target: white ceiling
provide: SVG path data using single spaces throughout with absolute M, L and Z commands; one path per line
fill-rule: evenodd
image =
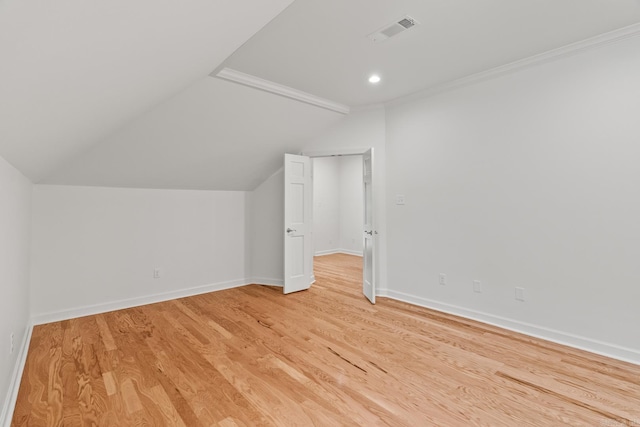
M 640 22 L 640 1 L 636 0 L 297 0 L 227 60 L 224 66 L 351 106 L 379 103 L 505 64 L 632 24 Z M 422 24 L 376 45 L 365 36 L 408 14 Z M 384 78 L 378 86 L 371 86 L 366 79 L 374 71 Z
M 307 140 L 343 118 L 341 114 L 223 80 L 205 77 L 175 97 L 163 103 L 114 135 L 104 140 L 62 167 L 42 183 L 123 187 L 228 190 L 252 190 L 282 166 L 284 152 L 298 152 L 300 142 Z
M 36 0 L 1 0 L 0 8 L 0 154 L 33 181 L 38 182 L 64 163 L 95 144 L 139 115 L 198 80 L 206 76 L 244 42 L 293 1 L 291 0 L 113 0 L 103 1 L 69 0 L 42 1 Z
M 309 140 L 344 117 L 335 112 L 207 76 L 213 69 L 229 68 L 353 107 L 383 102 L 628 25 L 640 22 L 640 0 L 294 0 L 121 0 L 99 1 L 73 0 L 0 0 L 0 154 L 34 182 L 127 187 L 251 190 L 280 166 L 282 152 L 298 152 Z M 422 24 L 378 45 L 374 44 L 365 36 L 408 13 Z M 379 72 L 384 80 L 376 87 L 365 81 L 371 72 Z

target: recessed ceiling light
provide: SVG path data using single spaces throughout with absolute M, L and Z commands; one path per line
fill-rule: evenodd
M 379 76 L 375 74 L 369 77 L 368 81 L 373 84 L 379 83 L 381 80 L 380 76 Z

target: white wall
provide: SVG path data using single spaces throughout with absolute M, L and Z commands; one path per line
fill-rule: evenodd
M 467 314 L 640 362 L 640 308 L 640 200 L 638 188 L 640 181 L 640 41 L 637 37 L 422 100 L 387 107 L 388 229 L 389 290 L 398 297 Z M 526 302 L 514 300 L 515 286 L 525 288 Z M 485 290 L 480 294 L 472 292 L 472 280 L 481 280 Z M 394 196 L 401 194 L 407 198 L 404 206 L 394 205 Z M 438 273 L 447 273 L 448 285 L 438 285 Z
M 282 168 L 254 190 L 251 194 L 251 216 L 250 234 L 252 282 L 262 284 L 283 285 L 284 281 L 284 175 Z
M 245 192 L 127 189 L 36 185 L 34 189 L 31 283 L 31 305 L 36 321 L 44 321 L 140 303 L 247 283 L 250 274 L 245 263 Z M 153 278 L 155 268 L 160 268 L 160 278 Z
M 378 283 L 378 289 L 386 289 L 386 259 L 387 255 L 386 242 L 386 176 L 385 109 L 381 106 L 360 110 L 356 110 L 335 126 L 306 143 L 303 154 L 315 155 L 323 153 L 341 154 L 339 153 L 358 151 L 362 152 L 369 148 L 374 148 L 374 205 L 375 227 L 378 232 L 376 260 L 376 275 Z
M 363 194 L 363 160 L 362 156 L 345 156 L 337 158 L 340 168 L 340 189 L 339 193 L 340 203 L 340 248 L 342 252 L 350 253 L 356 255 L 362 255 L 363 247 L 363 225 L 364 217 Z
M 0 405 L 4 413 L 6 409 L 8 393 L 17 359 L 26 333 L 29 316 L 29 252 L 31 208 L 31 183 L 0 156 Z M 14 353 L 10 354 L 10 333 L 14 333 Z
M 341 211 L 341 192 L 341 174 L 339 157 L 322 157 L 312 159 L 313 165 L 313 236 L 314 254 L 319 255 L 337 252 L 341 246 L 341 231 L 340 227 Z

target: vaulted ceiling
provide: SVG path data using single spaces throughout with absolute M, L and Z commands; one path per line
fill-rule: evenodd
M 640 0 L 186 0 L 88 1 L 82 0 L 0 0 L 0 154 L 36 183 L 134 187 L 251 190 L 279 166 L 282 153 L 299 151 L 306 141 L 344 118 L 342 114 L 209 76 L 210 72 L 226 67 L 353 107 L 382 102 L 640 22 Z M 420 24 L 382 43 L 375 44 L 365 36 L 408 14 Z M 374 87 L 365 80 L 373 72 L 381 74 L 382 82 Z
M 200 80 L 168 101 L 163 103 L 52 173 L 42 182 L 50 183 L 123 187 L 236 190 L 252 190 L 282 166 L 282 153 L 299 151 L 299 144 L 341 119 L 343 115 L 286 98 L 215 78 L 207 77 Z

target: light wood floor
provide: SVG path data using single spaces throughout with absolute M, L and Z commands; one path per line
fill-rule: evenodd
M 279 288 L 251 286 L 35 327 L 12 426 L 216 426 L 290 425 L 497 426 L 640 426 L 640 367 L 615 361 L 441 313 L 382 298 L 372 307 L 360 293 L 360 258 L 341 254 L 316 258 L 316 283 L 310 291 L 284 296 Z

